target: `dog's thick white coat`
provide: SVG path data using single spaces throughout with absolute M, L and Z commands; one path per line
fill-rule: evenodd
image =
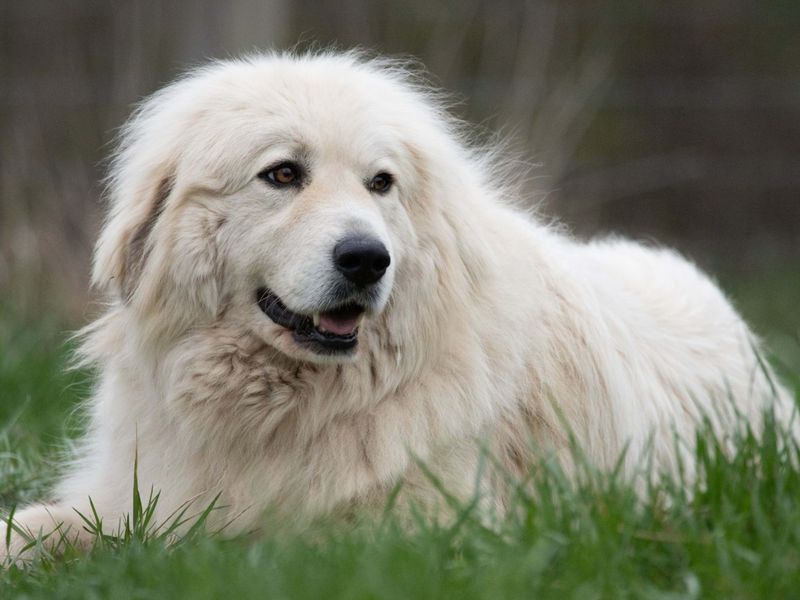
M 655 470 L 673 470 L 678 456 L 675 434 L 689 447 L 703 415 L 722 433 L 731 431 L 737 413 L 755 424 L 768 405 L 787 423 L 793 403 L 760 366 L 753 336 L 715 284 L 676 253 L 617 239 L 579 243 L 510 205 L 503 168 L 471 147 L 428 92 L 390 62 L 362 60 L 356 55 L 269 56 L 217 63 L 195 71 L 151 97 L 126 126 L 112 172 L 110 213 L 97 246 L 93 281 L 109 295 L 110 307 L 87 331 L 83 357 L 99 370 L 99 383 L 89 403 L 90 424 L 79 454 L 57 487 L 52 503 L 17 512 L 16 522 L 35 533 L 59 525 L 71 535 L 85 536 L 74 508 L 89 514 L 89 497 L 110 530 L 131 509 L 133 464 L 137 454 L 140 488 L 161 491 L 156 520 L 163 520 L 188 500 L 199 510 L 220 493 L 212 520 L 235 532 L 257 528 L 266 515 L 298 523 L 336 510 L 381 507 L 389 491 L 402 480 L 408 500 L 435 505 L 439 494 L 415 461 L 427 463 L 454 495 L 472 495 L 482 443 L 511 474 L 522 474 L 535 458 L 534 447 L 555 452 L 570 468 L 569 429 L 595 464 L 610 467 L 624 450 L 629 471 L 650 451 Z M 302 348 L 255 305 L 254 290 L 268 284 L 295 312 L 314 311 L 335 274 L 329 265 L 331 243 L 353 229 L 381 238 L 393 257 L 374 310 L 362 324 L 357 355 L 346 359 L 316 357 Z M 256 177 L 266 166 L 293 157 L 307 165 L 308 183 L 299 191 L 278 190 Z M 371 193 L 363 183 L 380 170 L 390 172 L 397 183 L 385 196 Z M 484 477 L 486 506 L 503 511 L 507 491 Z M 13 535 L 12 554 L 23 542 Z

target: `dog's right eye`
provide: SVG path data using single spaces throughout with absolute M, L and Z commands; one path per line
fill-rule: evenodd
M 281 187 L 299 184 L 301 179 L 301 169 L 295 163 L 289 162 L 284 162 L 266 169 L 259 173 L 258 177 L 277 187 Z

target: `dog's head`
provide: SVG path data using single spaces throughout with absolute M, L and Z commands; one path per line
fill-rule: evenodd
M 384 311 L 410 254 L 418 247 L 420 227 L 437 211 L 437 184 L 467 174 L 437 172 L 442 164 L 460 164 L 448 156 L 461 151 L 439 110 L 408 83 L 402 70 L 385 62 L 363 61 L 351 55 L 323 55 L 310 57 L 268 56 L 218 63 L 193 72 L 147 100 L 125 128 L 110 179 L 111 210 L 96 250 L 94 281 L 142 318 L 160 319 L 160 327 L 178 331 L 219 318 L 234 319 L 291 357 L 320 362 L 343 359 L 356 354 L 359 330 Z M 412 289 L 437 276 L 433 264 L 427 270 L 416 268 Z

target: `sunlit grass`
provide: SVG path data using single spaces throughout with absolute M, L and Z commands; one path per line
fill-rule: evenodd
M 736 455 L 723 453 L 712 437 L 703 436 L 697 454 L 699 476 L 696 483 L 661 482 L 659 494 L 637 495 L 625 481 L 584 467 L 577 483 L 565 477 L 554 463 L 533 468 L 529 485 L 517 495 L 510 518 L 490 527 L 467 505 L 457 519 L 439 523 L 423 520 L 401 526 L 394 518 L 348 526 L 320 526 L 312 535 L 278 536 L 254 540 L 195 535 L 176 542 L 167 534 L 154 533 L 147 520 L 153 501 L 142 503 L 118 535 L 99 540 L 87 558 L 67 548 L 67 559 L 46 559 L 28 571 L 13 567 L 0 576 L 0 594 L 24 593 L 29 597 L 126 597 L 257 598 L 268 597 L 315 598 L 392 598 L 677 597 L 774 598 L 791 596 L 800 580 L 800 473 L 797 467 L 797 449 L 770 428 L 761 441 L 748 434 L 740 438 Z

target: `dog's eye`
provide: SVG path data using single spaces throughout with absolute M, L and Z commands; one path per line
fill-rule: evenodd
M 297 164 L 290 162 L 285 162 L 268 168 L 257 175 L 262 179 L 277 187 L 281 187 L 300 183 L 301 171 Z
M 386 193 L 392 187 L 394 180 L 392 175 L 388 173 L 382 172 L 373 177 L 368 186 L 370 190 L 379 193 Z

